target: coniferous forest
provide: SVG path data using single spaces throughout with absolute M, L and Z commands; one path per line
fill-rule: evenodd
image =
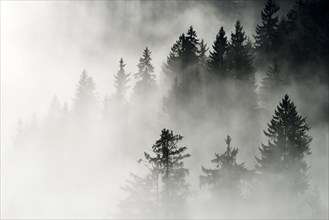
M 9 108 L 2 105 L 2 119 L 8 117 L 9 113 L 31 107 L 36 113 L 15 115 L 16 125 L 5 126 L 1 123 L 1 137 L 9 135 L 9 143 L 1 142 L 1 218 L 126 219 L 165 219 L 169 218 L 228 219 L 328 219 L 328 193 L 329 29 L 329 3 L 325 0 L 306 0 L 286 1 L 272 0 L 256 1 L 229 0 L 225 1 L 146 1 L 70 2 L 75 7 L 85 4 L 83 14 L 92 21 L 96 8 L 101 4 L 105 24 L 92 23 L 97 30 L 109 24 L 105 32 L 111 37 L 99 37 L 100 42 L 119 41 L 126 49 L 106 47 L 96 49 L 97 42 L 85 41 L 77 54 L 90 53 L 85 61 L 101 58 L 91 66 L 79 61 L 80 68 L 66 73 L 63 79 L 74 78 L 75 84 L 65 80 L 53 82 L 61 70 L 75 61 L 74 56 L 65 61 L 51 60 L 58 67 L 50 73 L 42 72 L 36 81 L 44 83 L 41 87 L 32 87 L 35 79 L 23 70 L 25 77 L 6 81 L 13 70 L 7 70 L 6 63 L 13 58 L 17 67 L 23 59 L 33 67 L 32 57 L 19 55 L 7 45 L 6 24 L 1 32 L 3 36 L 1 53 L 2 97 L 4 103 L 12 97 L 6 90 L 6 86 L 15 88 L 14 93 L 25 98 L 24 104 Z M 37 98 L 24 96 L 24 90 L 17 85 L 24 84 L 38 96 L 56 83 L 64 90 L 52 91 L 45 104 L 32 105 Z M 47 67 L 51 64 L 42 60 L 61 52 L 71 54 L 70 49 L 60 47 L 62 40 L 51 41 L 55 50 L 43 52 L 28 51 L 37 55 L 37 64 Z M 77 27 L 71 24 L 69 45 L 96 34 L 86 32 L 76 36 Z M 42 44 L 43 31 L 25 40 L 33 45 Z M 71 16 L 61 17 L 56 27 L 69 23 Z M 48 25 L 44 31 L 52 35 L 59 31 Z M 110 28 L 118 20 L 131 24 Z M 114 56 L 106 56 L 105 50 L 116 50 Z M 215 33 L 210 40 L 201 33 Z M 198 10 L 205 11 L 207 16 L 201 18 Z M 210 27 L 205 31 L 198 32 L 198 27 Z M 12 42 L 19 42 L 22 38 L 17 35 Z M 125 33 L 139 33 L 126 38 Z M 30 10 L 26 2 L 22 9 Z M 180 25 L 180 18 L 188 25 Z M 60 14 L 60 9 L 49 16 Z M 171 29 L 175 29 L 175 35 L 171 36 Z M 105 94 L 98 92 L 104 87 Z M 9 6 L 3 4 L 1 11 Z M 29 70 L 40 71 L 36 67 Z M 81 21 L 79 25 L 88 25 Z

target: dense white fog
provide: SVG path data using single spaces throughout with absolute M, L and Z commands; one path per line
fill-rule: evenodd
M 329 138 L 328 117 L 325 113 L 328 109 L 328 66 L 318 66 L 314 73 L 310 70 L 313 66 L 311 56 L 310 66 L 298 68 L 299 63 L 288 56 L 279 58 L 281 73 L 290 81 L 278 90 L 270 88 L 271 99 L 262 102 L 262 83 L 269 65 L 257 52 L 254 39 L 256 25 L 261 23 L 261 12 L 266 1 L 135 1 L 1 1 L 1 206 L 1 219 L 50 218 L 69 219 L 154 218 L 259 218 L 263 219 L 284 218 L 328 218 L 328 148 Z M 305 161 L 309 167 L 307 189 L 299 194 L 284 194 L 274 189 L 270 180 L 262 182 L 257 179 L 256 157 L 260 158 L 260 148 L 270 140 L 265 133 L 286 93 L 296 107 L 298 114 L 306 118 L 305 132 L 312 138 L 309 144 L 310 154 L 305 154 Z M 213 45 L 221 26 L 225 29 L 227 41 L 231 42 L 231 33 L 235 34 L 237 19 L 241 22 L 246 38 L 243 45 L 254 54 L 251 63 L 255 86 L 256 107 L 252 108 L 251 94 L 244 93 L 246 80 L 224 79 L 217 85 L 208 68 L 201 69 L 201 58 L 174 76 L 169 63 L 173 45 L 193 26 L 199 40 L 203 39 L 209 49 L 204 56 L 209 60 L 213 51 Z M 157 178 L 160 193 L 151 187 L 134 189 L 140 205 L 128 202 L 129 190 L 123 190 L 129 180 L 138 187 L 131 174 L 147 178 L 153 164 L 148 161 L 143 152 L 155 156 L 153 147 L 164 128 L 184 137 L 176 143 L 180 147 L 187 147 L 183 154 L 191 154 L 183 159 L 183 164 L 173 163 L 181 173 L 176 177 L 187 193 L 183 204 L 169 198 L 175 187 L 166 185 L 169 177 L 159 171 Z M 234 161 L 234 166 L 244 163 L 243 169 L 249 179 L 237 180 L 238 189 L 242 188 L 242 193 L 233 194 L 223 186 L 223 192 L 214 191 L 211 185 L 201 185 L 202 167 L 216 170 L 216 165 L 210 160 L 229 151 L 225 142 L 228 135 L 232 138 L 231 147 L 239 149 Z M 128 86 L 124 87 L 121 99 L 117 99 L 121 57 L 123 61 L 121 71 L 129 75 Z M 149 69 L 141 71 L 138 65 L 147 53 L 145 48 L 149 49 L 154 72 Z M 185 90 L 175 84 L 177 78 L 183 86 L 184 74 L 191 73 L 196 69 L 199 77 L 194 81 L 187 81 Z M 277 15 L 286 15 L 294 5 L 294 1 L 276 1 L 281 8 Z M 146 70 L 151 72 L 149 81 L 155 88 L 149 92 L 136 73 L 142 75 Z M 150 213 L 138 212 L 146 207 L 151 209 Z M 311 75 L 302 80 L 294 75 Z M 220 85 L 224 88 L 228 95 L 223 95 Z M 299 73 L 291 73 L 294 67 Z M 186 168 L 189 174 L 182 174 Z M 304 153 L 300 161 L 304 162 Z

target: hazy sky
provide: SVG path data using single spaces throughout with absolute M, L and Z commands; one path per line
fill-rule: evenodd
M 1 121 L 2 143 L 9 144 L 14 133 L 16 124 L 18 119 L 29 120 L 34 111 L 39 118 L 43 116 L 52 97 L 56 94 L 61 102 L 66 102 L 70 105 L 75 92 L 75 86 L 84 68 L 95 80 L 100 103 L 106 94 L 110 94 L 113 90 L 113 75 L 118 71 L 118 61 L 122 56 L 126 64 L 126 71 L 134 73 L 138 70 L 136 66 L 143 50 L 147 45 L 152 52 L 153 62 L 157 76 L 161 79 L 161 65 L 168 54 L 172 45 L 181 33 L 186 32 L 190 25 L 194 26 L 200 38 L 204 38 L 207 43 L 211 45 L 220 26 L 224 26 L 228 36 L 233 29 L 235 21 L 239 18 L 250 38 L 256 24 L 260 18 L 260 11 L 263 7 L 263 1 L 231 1 L 226 1 L 127 1 L 21 1 L 1 1 Z M 292 6 L 292 1 L 278 1 L 282 6 L 282 13 Z

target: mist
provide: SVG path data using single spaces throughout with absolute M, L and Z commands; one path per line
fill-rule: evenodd
M 260 218 L 264 219 L 283 218 L 328 218 L 328 153 L 329 133 L 327 112 L 329 103 L 327 51 L 328 27 L 323 26 L 329 18 L 323 14 L 325 1 L 304 1 L 306 6 L 296 6 L 295 1 L 274 1 L 281 7 L 274 16 L 278 16 L 278 40 L 287 39 L 268 51 L 260 49 L 255 30 L 257 25 L 262 25 L 261 13 L 267 1 L 135 1 L 1 1 L 1 218 L 7 219 L 46 218 L 71 219 L 166 218 Z M 292 170 L 283 175 L 257 167 L 259 163 L 255 158 L 262 158 L 262 144 L 277 143 L 275 138 L 264 134 L 287 94 L 301 118 L 306 117 L 300 128 L 306 135 L 301 138 L 311 153 L 303 152 L 299 162 L 307 164 L 307 188 L 300 190 L 297 185 L 285 190 L 276 189 L 271 179 L 289 178 L 298 179 Z M 218 165 L 211 160 L 229 157 L 236 147 L 238 153 L 231 158 L 234 169 L 213 182 L 202 183 L 202 176 L 207 176 L 203 169 L 225 170 L 225 159 L 218 159 Z M 214 65 L 214 42 L 222 26 L 228 39 L 222 66 Z M 239 19 L 245 38 L 241 44 L 246 63 L 237 64 L 233 39 L 237 34 Z M 323 19 L 314 19 L 315 25 L 304 24 L 302 13 L 291 19 L 288 15 L 294 7 L 311 15 L 317 10 Z M 163 150 L 156 151 L 155 145 L 164 147 L 168 140 L 172 149 L 180 149 L 180 154 L 165 158 Z M 197 33 L 194 54 L 184 54 L 184 43 L 191 41 L 193 30 Z M 269 72 L 275 73 L 278 62 L 278 85 L 265 87 Z M 316 39 L 308 44 L 302 40 L 310 40 L 301 33 L 306 30 L 312 30 Z M 286 30 L 281 17 L 288 17 L 287 26 L 294 24 L 293 28 Z M 203 56 L 201 40 L 206 44 Z M 237 183 L 231 188 L 225 186 L 232 182 Z

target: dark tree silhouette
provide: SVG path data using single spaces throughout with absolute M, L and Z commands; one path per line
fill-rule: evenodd
M 202 171 L 205 175 L 200 175 L 200 187 L 206 184 L 210 186 L 215 194 L 229 193 L 230 196 L 238 196 L 242 194 L 243 184 L 248 182 L 252 173 L 244 167 L 244 163 L 237 163 L 236 159 L 238 152 L 238 148 L 231 148 L 231 139 L 228 135 L 225 141 L 227 145 L 226 151 L 222 154 L 215 154 L 215 159 L 211 160 L 212 163 L 216 164 L 216 169 L 209 169 L 202 167 Z
M 229 49 L 228 56 L 230 76 L 231 78 L 235 79 L 235 81 L 237 92 L 237 97 L 234 98 L 235 101 L 238 100 L 240 105 L 252 112 L 258 107 L 257 101 L 257 97 L 255 81 L 255 71 L 253 65 L 253 58 L 251 52 L 252 46 L 250 40 L 248 42 L 242 27 L 239 19 L 235 26 L 235 32 L 231 34 L 231 41 L 229 45 Z
M 278 45 L 277 44 L 278 38 L 277 34 L 278 24 L 278 16 L 274 16 L 276 15 L 274 14 L 278 12 L 280 8 L 276 1 L 277 0 L 268 0 L 265 4 L 265 8 L 261 11 L 262 24 L 256 26 L 256 34 L 254 37 L 256 41 L 255 43 L 256 47 L 256 49 L 264 54 L 264 53 L 271 56 L 271 53 L 275 51 Z
M 199 59 L 200 64 L 201 66 L 201 70 L 203 71 L 205 70 L 207 66 L 208 58 L 206 54 L 209 48 L 208 48 L 206 43 L 205 43 L 203 39 L 200 42 Z
M 189 172 L 184 166 L 183 160 L 191 155 L 184 153 L 187 147 L 178 147 L 177 144 L 182 138 L 182 136 L 173 134 L 173 132 L 166 129 L 161 130 L 161 136 L 152 147 L 152 154 L 144 152 L 144 159 L 138 160 L 138 163 L 144 163 L 148 171 L 145 178 L 132 174 L 131 175 L 133 179 L 123 188 L 128 194 L 128 199 L 122 200 L 120 206 L 123 212 L 130 213 L 125 215 L 127 217 L 135 215 L 135 216 L 150 217 L 182 217 L 184 207 L 184 203 L 189 193 L 189 186 L 185 179 Z
M 162 193 L 163 197 L 165 215 L 166 217 L 173 216 L 179 216 L 179 214 L 184 205 L 185 200 L 188 195 L 189 191 L 189 186 L 185 179 L 189 172 L 187 168 L 184 168 L 183 160 L 188 157 L 190 157 L 190 154 L 184 154 L 188 147 L 178 147 L 177 144 L 183 137 L 180 135 L 174 135 L 173 132 L 166 129 L 163 129 L 161 132 L 160 139 L 152 146 L 152 150 L 156 156 L 154 157 L 158 168 L 162 177 L 163 185 L 163 189 Z
M 200 43 L 195 30 L 191 26 L 188 30 L 187 34 L 182 34 L 172 47 L 168 57 L 167 56 L 167 61 L 163 67 L 163 70 L 169 80 L 170 85 L 169 92 L 166 99 L 164 108 L 166 109 L 170 119 L 173 119 L 177 114 L 180 121 L 184 121 L 188 120 L 192 123 L 197 119 L 202 118 L 204 112 L 194 107 L 196 105 L 203 105 L 203 97 L 204 93 L 203 88 L 204 81 L 201 73 L 205 72 L 204 66 L 205 54 L 207 49 L 205 43 L 201 41 Z M 190 120 L 187 118 L 193 118 L 194 120 Z M 180 123 L 176 121 L 175 123 Z
M 269 138 L 267 146 L 263 144 L 259 149 L 261 156 L 260 158 L 256 157 L 257 164 L 256 167 L 257 171 L 267 180 L 269 180 L 269 184 L 280 187 L 280 190 L 284 190 L 288 193 L 303 193 L 308 187 L 308 166 L 304 158 L 311 153 L 309 148 L 309 144 L 311 141 L 311 137 L 306 134 L 310 127 L 306 123 L 306 118 L 304 118 L 297 113 L 295 104 L 290 99 L 286 94 L 275 111 L 275 114 L 268 125 L 267 131 L 264 131 L 265 136 Z
M 216 36 L 216 39 L 212 47 L 213 51 L 210 52 L 209 61 L 209 69 L 210 73 L 221 76 L 226 76 L 226 72 L 225 57 L 228 49 L 228 45 L 227 38 L 225 35 L 225 31 L 224 30 L 222 26 Z

